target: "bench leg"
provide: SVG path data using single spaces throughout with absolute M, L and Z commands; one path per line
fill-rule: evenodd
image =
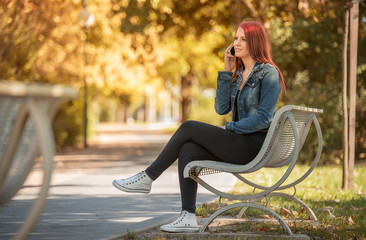
M 40 149 L 43 159 L 43 170 L 44 168 L 43 182 L 42 186 L 40 190 L 38 199 L 34 203 L 28 215 L 26 220 L 19 231 L 17 235 L 13 239 L 25 239 L 30 231 L 31 231 L 37 222 L 45 206 L 46 202 L 52 174 L 54 162 L 53 163 L 54 150 L 55 146 L 54 142 L 54 138 L 50 122 L 47 111 L 47 105 L 43 104 L 34 100 L 29 100 L 29 110 L 31 118 L 34 122 L 39 139 L 39 143 Z
M 251 207 L 265 212 L 269 214 L 275 218 L 281 225 L 283 228 L 288 234 L 288 235 L 292 235 L 293 234 L 291 230 L 287 224 L 278 214 L 264 206 L 249 202 L 245 203 L 237 203 L 229 205 L 220 209 L 211 215 L 204 223 L 201 228 L 199 232 L 203 233 L 210 223 L 219 215 L 228 210 L 239 207 L 247 207 L 245 208 Z
M 277 193 L 271 193 L 266 196 L 269 197 L 270 197 L 274 196 L 286 198 L 291 200 L 297 203 L 303 207 L 307 212 L 312 220 L 315 221 L 316 225 L 319 225 L 319 222 L 316 216 L 310 207 L 305 203 L 301 200 L 292 195 L 287 194 L 283 193 L 275 192 Z M 237 216 L 238 218 L 242 218 L 248 207 L 244 207 L 239 213 Z M 251 200 L 251 202 L 256 202 L 264 198 L 265 197 L 261 197 Z

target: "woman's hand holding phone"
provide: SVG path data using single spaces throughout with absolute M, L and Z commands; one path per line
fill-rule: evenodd
M 235 62 L 236 58 L 232 53 L 236 54 L 235 53 L 235 50 L 233 48 L 233 44 L 229 44 L 231 45 L 225 50 L 225 59 L 224 57 L 225 65 L 225 71 L 231 71 L 233 70 L 235 66 Z

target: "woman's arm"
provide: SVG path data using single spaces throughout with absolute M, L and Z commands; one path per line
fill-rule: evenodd
M 231 92 L 231 88 L 232 70 L 234 70 L 236 57 L 232 55 L 231 56 L 230 50 L 233 46 L 233 43 L 229 45 L 229 47 L 225 50 L 224 54 L 224 58 L 225 66 L 224 71 L 220 71 L 218 72 L 217 83 L 217 87 L 215 101 L 215 109 L 218 114 L 223 115 L 229 113 L 231 110 L 231 100 L 230 96 Z
M 233 72 L 223 71 L 219 71 L 217 81 L 217 87 L 215 101 L 215 110 L 218 114 L 223 115 L 229 113 L 231 110 L 231 100 L 230 96 L 231 92 L 230 84 Z

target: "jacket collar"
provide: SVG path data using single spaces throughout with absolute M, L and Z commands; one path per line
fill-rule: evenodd
M 253 74 L 254 73 L 262 69 L 265 63 L 260 63 L 256 62 L 252 70 Z M 241 67 L 237 70 L 240 72 L 244 71 L 243 70 L 242 67 Z

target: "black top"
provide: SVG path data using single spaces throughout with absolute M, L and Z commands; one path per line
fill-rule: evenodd
M 239 88 L 236 93 L 235 99 L 234 101 L 235 117 L 234 121 L 236 122 L 239 121 L 239 118 L 238 114 L 239 116 L 238 112 L 237 99 L 240 92 Z

